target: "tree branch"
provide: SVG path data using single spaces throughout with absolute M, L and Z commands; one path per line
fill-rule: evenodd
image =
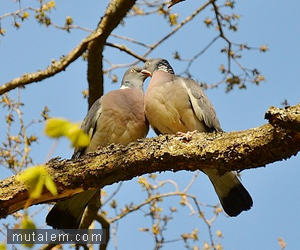
M 216 0 L 209 0 L 197 9 L 189 16 L 185 19 L 173 29 L 173 30 L 158 41 L 155 43 L 151 45 L 149 50 L 143 54 L 143 57 L 147 57 L 153 50 L 166 40 L 173 35 L 179 30 L 186 24 L 190 22 L 192 20 L 201 12 L 208 6 Z
M 293 124 L 299 124 L 300 116 L 300 103 L 293 107 L 282 109 L 270 108 L 265 117 L 274 125 L 269 124 L 243 131 L 224 133 L 198 133 L 188 137 L 173 135 L 163 135 L 155 138 L 140 140 L 127 146 L 115 145 L 110 145 L 84 157 L 74 160 L 65 160 L 53 159 L 46 164 L 50 174 L 56 183 L 59 193 L 56 197 L 52 196 L 48 190 L 44 190 L 43 194 L 37 199 L 31 201 L 30 205 L 55 201 L 75 194 L 89 188 L 99 188 L 149 173 L 165 171 L 171 171 L 176 172 L 182 170 L 194 171 L 209 168 L 217 169 L 221 174 L 227 171 L 248 169 L 261 167 L 274 162 L 289 158 L 300 151 L 300 136 L 299 127 Z M 0 218 L 4 218 L 9 214 L 23 208 L 28 199 L 28 194 L 24 185 L 17 183 L 14 175 L 0 182 Z
M 268 119 L 271 124 L 275 127 L 282 127 L 282 128 L 296 131 L 300 132 L 300 118 L 298 105 L 295 106 L 282 109 L 281 109 L 274 107 L 270 107 L 268 111 L 266 112 L 265 119 Z
M 52 61 L 52 64 L 45 69 L 33 73 L 25 74 L 6 83 L 0 86 L 0 95 L 1 95 L 11 90 L 34 82 L 38 82 L 50 77 L 64 70 L 87 50 L 88 46 L 90 51 L 88 60 L 89 62 L 89 71 L 97 72 L 99 73 L 89 73 L 89 75 L 95 75 L 97 79 L 91 78 L 88 82 L 93 82 L 95 81 L 98 87 L 97 91 L 90 91 L 100 97 L 101 88 L 99 84 L 104 81 L 99 78 L 102 78 L 102 49 L 108 36 L 124 17 L 128 11 L 134 4 L 136 0 L 111 0 L 104 16 L 101 20 L 96 30 L 91 34 L 81 41 L 81 43 L 72 50 L 67 56 L 63 56 L 57 61 Z M 94 43 L 89 46 L 92 41 Z
M 83 54 L 83 53 L 87 48 L 88 43 L 92 40 L 94 39 L 95 35 L 93 34 L 86 38 L 81 41 L 82 42 L 66 56 L 61 57 L 59 61 L 52 61 L 52 64 L 45 69 L 41 71 L 39 70 L 36 72 L 23 74 L 22 76 L 14 79 L 0 86 L 0 95 L 1 95 L 9 91 L 18 87 L 24 86 L 31 83 L 35 82 L 39 82 L 56 74 L 66 69 L 69 64 L 70 64 Z
M 131 55 L 141 61 L 145 62 L 148 55 L 155 49 L 165 41 L 172 36 L 184 26 L 191 21 L 200 13 L 213 2 L 216 0 L 209 0 L 201 6 L 195 10 L 192 14 L 187 17 L 172 30 L 167 34 L 152 45 L 148 45 L 140 42 L 135 41 L 132 39 L 125 38 L 114 34 L 113 36 L 122 39 L 130 41 L 130 42 L 138 44 L 147 48 L 147 51 L 140 56 L 126 48 L 127 47 L 121 47 L 115 44 L 108 44 L 109 46 L 118 48 L 119 49 Z M 106 70 L 106 72 L 108 72 L 116 68 L 124 67 L 127 66 L 131 66 L 127 64 L 125 65 L 115 65 Z M 134 65 L 139 62 L 137 60 L 130 65 Z
M 145 58 L 130 50 L 127 46 L 114 43 L 106 43 L 106 45 L 114 48 L 119 49 L 119 50 L 124 52 L 139 60 L 143 62 L 147 61 L 146 60 Z
M 128 11 L 132 8 L 136 0 L 111 0 L 107 8 L 104 16 L 101 20 L 95 32 L 102 34 L 98 36 L 92 41 L 91 41 L 88 47 L 88 71 L 89 93 L 89 107 L 91 107 L 94 102 L 103 95 L 103 54 L 102 54 L 105 43 L 107 39 L 111 33 L 118 25 L 126 15 Z

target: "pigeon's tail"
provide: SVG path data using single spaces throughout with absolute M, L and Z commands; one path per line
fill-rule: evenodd
M 46 218 L 46 223 L 51 226 L 55 229 L 78 229 L 84 212 L 90 200 L 94 197 L 99 193 L 99 189 L 94 190 L 90 190 L 77 194 L 72 197 L 62 201 L 58 202 L 51 210 L 48 214 Z
M 234 172 L 228 172 L 220 176 L 218 175 L 216 170 L 210 169 L 206 169 L 203 171 L 207 174 L 211 181 L 218 196 L 224 210 L 228 215 L 233 217 L 239 215 L 243 211 L 249 210 L 252 207 L 253 203 L 252 199 L 250 195 L 246 189 L 239 180 L 237 176 Z

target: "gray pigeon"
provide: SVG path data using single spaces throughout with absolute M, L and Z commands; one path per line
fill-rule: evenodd
M 189 131 L 210 132 L 217 131 L 222 131 L 220 124 L 215 111 L 211 103 L 198 84 L 194 80 L 175 75 L 172 68 L 167 60 L 159 58 L 147 60 L 144 66 L 143 73 L 152 77 L 145 94 L 145 114 L 153 130 L 158 134 L 174 134 L 178 132 L 185 133 Z M 238 216 L 242 211 L 249 210 L 252 206 L 253 202 L 251 196 L 239 180 L 235 172 L 228 172 L 220 176 L 218 175 L 217 170 L 211 169 L 207 169 L 202 172 L 207 174 L 212 183 L 222 205 L 226 213 L 230 216 Z
M 89 134 L 90 140 L 90 144 L 85 148 L 79 148 L 75 149 L 72 159 L 78 158 L 90 152 L 94 152 L 99 146 L 105 146 L 112 143 L 125 145 L 138 139 L 146 137 L 148 132 L 149 126 L 144 113 L 144 101 L 143 82 L 148 76 L 141 73 L 143 68 L 136 66 L 127 70 L 123 76 L 121 88 L 119 90 L 111 91 L 100 98 L 93 104 L 83 122 L 81 127 L 85 133 Z M 100 198 L 100 189 L 95 190 L 89 190 L 75 195 L 65 200 L 59 202 L 51 209 L 46 218 L 47 224 L 57 229 L 78 229 L 85 209 L 91 200 Z

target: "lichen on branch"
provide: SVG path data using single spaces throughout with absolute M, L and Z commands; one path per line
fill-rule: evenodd
M 130 180 L 134 177 L 149 173 L 167 171 L 177 172 L 183 170 L 195 171 L 210 168 L 218 169 L 221 174 L 227 171 L 236 170 L 240 171 L 264 166 L 274 162 L 289 158 L 300 151 L 300 136 L 299 127 L 289 126 L 287 130 L 285 124 L 290 124 L 300 119 L 300 104 L 286 109 L 279 109 L 271 108 L 267 113 L 268 121 L 274 121 L 274 117 L 282 116 L 282 111 L 286 118 L 277 126 L 266 124 L 259 127 L 243 131 L 224 133 L 198 133 L 191 136 L 167 135 L 141 140 L 126 146 L 112 144 L 84 157 L 74 160 L 66 160 L 52 159 L 46 165 L 49 173 L 56 183 L 58 190 L 58 195 L 54 197 L 49 191 L 45 190 L 39 198 L 32 201 L 32 205 L 58 200 L 73 195 L 86 189 L 101 188 L 121 181 Z M 0 182 L 0 219 L 22 208 L 28 199 L 28 193 L 25 186 L 15 181 L 15 175 Z

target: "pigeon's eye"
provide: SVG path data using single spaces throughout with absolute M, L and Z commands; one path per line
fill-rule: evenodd
M 137 71 L 135 69 L 131 69 L 131 73 L 135 73 Z

